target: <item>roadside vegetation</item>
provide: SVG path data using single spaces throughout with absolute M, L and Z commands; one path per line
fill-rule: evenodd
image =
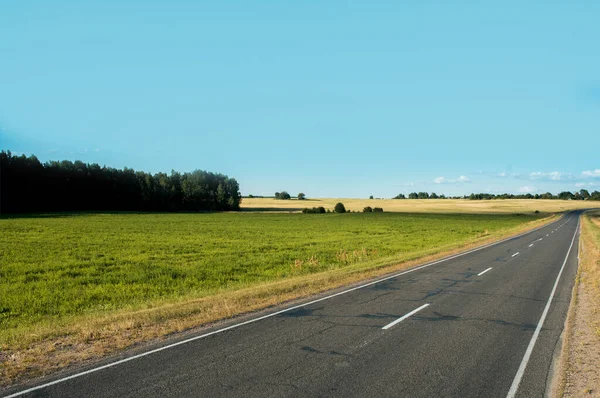
M 581 232 L 579 252 L 580 263 L 567 323 L 565 342 L 562 353 L 562 360 L 564 369 L 563 376 L 559 381 L 559 395 L 569 397 L 600 396 L 600 211 L 586 212 L 581 218 Z
M 365 213 L 319 215 L 244 213 L 192 214 L 62 214 L 23 217 L 5 217 L 0 219 L 0 366 L 2 383 L 8 383 L 26 375 L 38 374 L 118 350 L 149 339 L 325 290 L 408 266 L 420 261 L 495 239 L 546 221 L 537 215 L 400 214 L 386 213 L 377 215 Z

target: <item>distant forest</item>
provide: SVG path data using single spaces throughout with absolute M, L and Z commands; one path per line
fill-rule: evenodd
M 118 169 L 75 161 L 50 161 L 42 164 L 35 156 L 13 156 L 10 151 L 0 151 L 0 213 L 52 212 L 59 211 L 156 211 L 164 212 L 185 211 L 218 211 L 239 210 L 241 198 L 237 181 L 224 175 L 200 170 L 189 173 L 181 173 L 172 171 L 170 175 L 163 173 L 152 174 L 127 168 Z
M 582 189 L 577 192 L 562 191 L 557 196 L 549 192 L 541 194 L 533 194 L 529 193 L 516 195 L 507 193 L 501 194 L 477 193 L 473 193 L 469 195 L 449 197 L 442 195 L 438 195 L 433 192 L 430 194 L 426 192 L 416 192 L 410 193 L 407 198 L 404 194 L 400 194 L 392 199 L 458 199 L 481 200 L 504 199 L 547 199 L 570 200 L 600 200 L 600 191 L 593 191 L 591 194 L 587 189 Z

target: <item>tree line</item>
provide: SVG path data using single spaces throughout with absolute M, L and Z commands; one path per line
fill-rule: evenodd
M 0 151 L 0 213 L 50 212 L 59 211 L 211 211 L 239 210 L 241 198 L 237 181 L 225 175 L 199 170 L 187 173 L 171 172 L 171 174 L 161 173 L 152 174 L 127 168 L 119 169 L 76 161 L 52 161 L 41 163 L 36 156 L 13 156 L 10 151 Z
M 529 193 L 516 195 L 506 193 L 495 195 L 496 194 L 481 193 L 477 194 L 473 193 L 464 197 L 465 199 L 476 200 L 506 199 L 545 199 L 568 200 L 600 200 L 600 191 L 593 191 L 591 194 L 587 189 L 582 189 L 579 191 L 572 192 L 568 191 L 563 191 L 556 195 L 549 192 L 538 194 L 533 194 Z
M 471 193 L 470 195 L 458 196 L 454 196 L 446 197 L 444 194 L 438 195 L 434 192 L 430 194 L 426 192 L 413 192 L 408 195 L 408 197 L 403 194 L 399 194 L 392 199 L 458 199 L 481 200 L 504 199 L 546 199 L 569 200 L 600 200 L 600 191 L 593 191 L 591 194 L 587 189 L 582 189 L 579 191 L 574 192 L 566 191 L 561 192 L 557 195 L 553 195 L 552 193 L 548 192 L 540 194 L 533 194 L 529 193 L 516 195 L 507 193 L 500 194 L 480 193 Z M 373 199 L 372 195 L 369 199 Z

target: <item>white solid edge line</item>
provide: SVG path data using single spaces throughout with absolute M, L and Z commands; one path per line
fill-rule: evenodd
M 484 274 L 492 269 L 492 267 L 491 267 L 487 268 L 487 269 L 483 271 L 476 275 L 479 276 L 480 276 Z
M 529 247 L 532 247 L 533 245 L 534 244 L 530 244 Z
M 231 325 L 214 331 L 190 338 L 148 351 L 94 368 L 84 371 L 59 379 L 5 396 L 4 398 L 13 398 L 25 394 L 89 374 L 124 363 L 146 356 L 200 339 L 216 334 L 278 315 L 290 311 L 322 301 L 373 285 L 422 269 L 444 262 L 475 252 L 524 236 L 549 226 L 559 221 L 560 219 L 548 224 L 544 225 L 530 231 L 517 235 L 513 236 L 454 255 L 429 263 L 358 286 L 327 296 L 288 308 L 245 321 L 240 323 Z
M 408 313 L 396 320 L 381 328 L 384 330 L 386 330 L 399 323 L 418 312 L 430 305 L 431 304 L 427 303 L 416 309 Z
M 515 256 L 519 255 L 519 252 L 514 253 L 511 257 L 515 257 Z
M 561 276 L 562 274 L 573 246 L 579 227 L 579 219 L 574 233 L 571 244 L 564 261 L 560 269 L 546 305 L 540 318 L 537 326 L 527 348 L 524 356 L 507 395 L 507 398 L 513 398 L 516 394 L 520 383 L 536 342 L 550 307 Z

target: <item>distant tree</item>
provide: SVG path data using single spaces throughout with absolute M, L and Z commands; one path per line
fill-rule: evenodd
M 553 199 L 554 197 L 551 192 L 547 192 L 545 193 L 544 193 L 540 195 L 540 199 Z
M 393 199 L 406 199 L 406 196 L 405 195 L 401 193 L 401 194 L 396 195 Z
M 303 193 L 298 193 L 297 198 L 299 200 L 305 200 L 306 198 L 305 194 Z
M 379 207 L 375 207 L 371 210 L 376 213 L 380 213 L 383 212 L 383 208 Z
M 291 197 L 289 193 L 285 191 L 281 191 L 283 192 L 277 192 L 275 193 L 275 197 L 276 199 L 285 200 L 289 200 Z
M 346 209 L 343 203 L 339 202 L 335 205 L 334 210 L 337 213 L 345 213 L 346 211 Z
M 363 208 L 363 213 L 366 213 L 373 212 L 373 209 L 369 206 L 367 206 Z
M 254 198 L 254 195 L 250 194 L 246 197 L 250 198 Z
M 600 200 L 600 192 L 596 190 L 597 191 L 593 191 L 590 196 L 590 200 Z
M 369 199 L 373 199 L 373 195 L 370 195 Z
M 429 194 L 426 192 L 419 192 L 418 195 L 418 199 L 427 199 L 429 198 Z
M 429 197 L 431 199 L 437 199 L 440 197 L 434 192 L 433 191 Z
M 411 199 L 418 199 L 418 194 L 415 192 L 413 192 L 409 194 L 408 198 Z
M 579 193 L 582 199 L 585 200 L 589 199 L 590 197 L 590 196 L 589 192 L 585 189 L 581 189 Z
M 567 191 L 564 191 L 558 194 L 558 198 L 562 200 L 566 200 L 573 199 L 574 197 L 574 196 L 571 192 Z

